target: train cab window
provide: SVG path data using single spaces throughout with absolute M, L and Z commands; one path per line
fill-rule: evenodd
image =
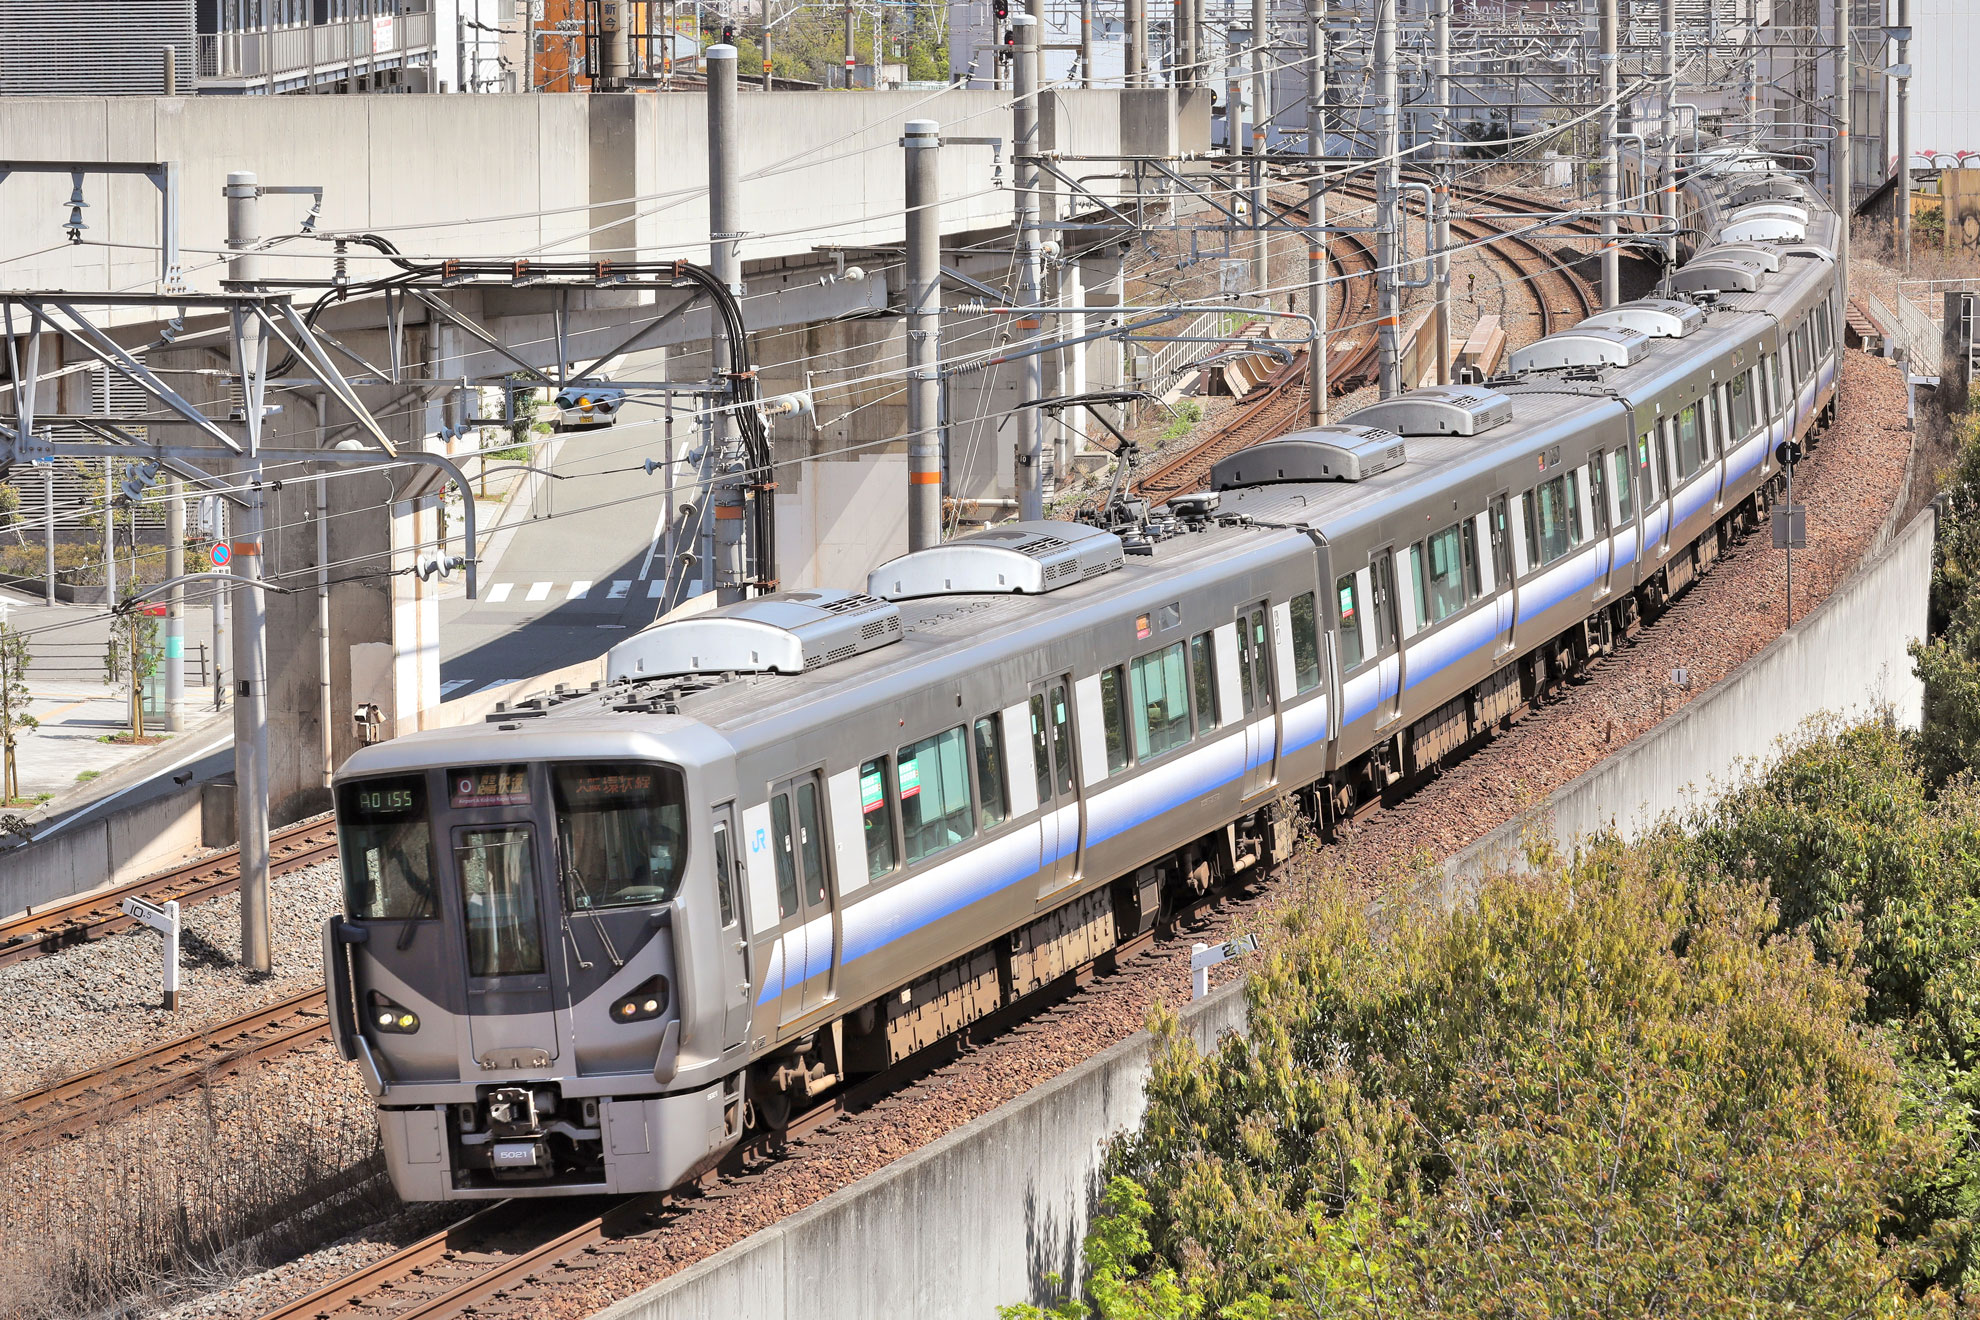
M 971 819 L 970 786 L 965 729 L 959 726 L 899 749 L 897 760 L 905 858 L 910 866 L 969 839 L 974 833 Z
M 1726 387 L 1727 399 L 1731 423 L 1729 441 L 1735 444 L 1744 439 L 1753 431 L 1755 422 L 1752 397 L 1747 376 L 1743 374 L 1731 378 Z
M 973 727 L 979 809 L 982 827 L 987 830 L 1001 824 L 1008 816 L 1008 793 L 1001 719 L 993 715 L 977 719 Z
M 1702 428 L 1699 415 L 1699 405 L 1695 403 L 1685 407 L 1674 420 L 1673 426 L 1676 454 L 1676 475 L 1678 479 L 1688 478 L 1698 470 L 1702 462 L 1703 446 Z
M 682 774 L 671 767 L 633 762 L 569 762 L 551 764 L 560 866 L 571 910 L 670 902 L 679 887 L 685 863 L 685 789 Z
M 1634 514 L 1634 506 L 1630 476 L 1631 456 L 1626 447 L 1617 450 L 1610 456 L 1611 470 L 1610 485 L 1615 505 L 1615 517 L 1618 525 L 1632 521 Z
M 1350 574 L 1339 578 L 1337 582 L 1337 601 L 1340 659 L 1343 672 L 1353 669 L 1362 663 L 1364 653 L 1363 620 L 1356 575 Z
M 1416 588 L 1416 612 L 1419 621 L 1426 626 L 1443 620 L 1461 611 L 1466 603 L 1466 588 L 1462 554 L 1461 524 L 1446 528 L 1411 547 L 1411 566 Z
M 778 793 L 771 800 L 772 827 L 780 919 L 790 918 L 799 911 L 799 903 L 795 843 L 788 794 Z
M 543 973 L 544 967 L 534 853 L 534 831 L 527 826 L 508 825 L 462 830 L 455 854 L 464 912 L 470 976 L 479 978 Z
M 1136 760 L 1144 763 L 1190 742 L 1189 684 L 1184 645 L 1179 642 L 1132 661 L 1129 669 L 1132 725 Z
M 896 869 L 897 855 L 893 824 L 895 796 L 886 757 L 878 757 L 863 763 L 858 774 L 863 837 L 868 865 L 868 881 L 880 879 Z
M 1041 693 L 1032 695 L 1029 704 L 1029 721 L 1038 800 L 1042 806 L 1051 801 L 1053 794 L 1050 750 L 1045 695 Z
M 1190 657 L 1194 691 L 1196 727 L 1199 733 L 1215 730 L 1220 724 L 1215 664 L 1215 655 L 1213 634 L 1205 631 L 1191 640 Z
M 1304 693 L 1318 686 L 1321 673 L 1315 594 L 1308 592 L 1294 598 L 1290 605 L 1293 659 L 1296 692 Z
M 425 778 L 418 774 L 347 782 L 339 788 L 338 819 L 344 871 L 344 898 L 346 915 L 359 920 L 421 920 L 440 916 L 434 886 Z
M 1552 563 L 1567 554 L 1581 542 L 1578 484 L 1564 474 L 1537 486 L 1525 502 L 1527 539 L 1529 562 L 1536 567 Z
M 1107 770 L 1109 774 L 1117 773 L 1129 764 L 1122 693 L 1122 675 L 1119 666 L 1101 672 L 1099 679 L 1102 721 L 1105 735 Z

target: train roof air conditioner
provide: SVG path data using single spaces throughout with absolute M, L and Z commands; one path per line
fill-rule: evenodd
M 1670 275 L 1670 287 L 1674 292 L 1685 293 L 1710 292 L 1749 292 L 1758 290 L 1763 271 L 1759 266 L 1743 261 L 1727 259 L 1721 260 L 1691 261 Z
M 1509 369 L 1515 372 L 1569 368 L 1628 367 L 1642 360 L 1647 353 L 1648 337 L 1639 331 L 1621 326 L 1588 327 L 1584 324 L 1548 336 L 1509 354 Z
M 1406 460 L 1403 437 L 1393 431 L 1372 426 L 1338 425 L 1301 430 L 1259 443 L 1214 464 L 1210 488 L 1217 490 L 1282 482 L 1356 481 L 1402 466 Z
M 1749 243 L 1724 243 L 1699 249 L 1693 256 L 1694 261 L 1732 260 L 1755 265 L 1770 273 L 1777 273 L 1782 269 L 1783 252 L 1777 248 L 1771 248 Z
M 1429 387 L 1361 408 L 1344 420 L 1352 426 L 1382 428 L 1404 436 L 1475 436 L 1512 419 L 1512 401 L 1503 394 L 1474 386 Z
M 1793 175 L 1776 172 L 1735 178 L 1728 183 L 1727 200 L 1732 207 L 1740 207 L 1769 202 L 1786 202 L 1800 204 L 1806 201 L 1806 191 L 1798 179 Z
M 1805 205 L 1784 201 L 1764 201 L 1747 204 L 1728 215 L 1725 221 L 1729 224 L 1760 219 L 1785 219 L 1805 227 L 1809 218 L 1809 210 Z
M 870 572 L 867 585 L 870 595 L 891 600 L 957 594 L 1004 593 L 1042 594 L 1118 569 L 1124 564 L 1124 548 L 1118 535 L 1086 524 L 1037 519 L 1000 525 L 896 558 Z
M 1702 309 L 1691 303 L 1661 299 L 1643 299 L 1623 303 L 1584 319 L 1577 328 L 1623 328 L 1651 338 L 1682 338 L 1705 326 L 1705 315 Z
M 1730 222 L 1722 226 L 1717 236 L 1718 242 L 1723 244 L 1765 242 L 1806 242 L 1806 222 L 1797 222 L 1788 217 L 1760 216 Z
M 866 594 L 836 589 L 782 591 L 721 607 L 695 616 L 657 622 L 609 649 L 606 664 L 608 682 L 639 678 L 722 673 L 798 673 L 898 642 L 902 635 L 899 607 Z

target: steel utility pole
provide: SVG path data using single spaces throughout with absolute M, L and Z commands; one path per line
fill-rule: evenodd
M 910 551 L 930 548 L 941 541 L 942 456 L 938 420 L 940 381 L 938 368 L 941 297 L 939 190 L 939 124 L 932 120 L 911 120 L 905 125 L 906 206 L 906 350 L 909 386 L 907 398 L 909 439 L 908 539 Z
M 1663 86 L 1661 125 L 1661 144 L 1659 208 L 1668 236 L 1665 240 L 1667 270 L 1675 267 L 1678 242 L 1677 225 L 1676 115 L 1675 106 L 1677 92 L 1676 29 L 1676 0 L 1662 0 L 1660 7 L 1660 80 Z
M 1384 399 L 1395 397 L 1400 391 L 1399 296 L 1399 152 L 1396 51 L 1397 0 L 1375 0 L 1376 18 L 1374 58 L 1376 82 L 1375 96 L 1377 168 L 1378 349 L 1379 395 Z
M 106 607 L 114 607 L 118 602 L 115 548 L 115 526 L 116 522 L 114 464 L 114 457 L 105 455 L 103 526 L 103 547 L 106 597 Z
M 1145 0 L 1124 0 L 1125 54 L 1125 87 L 1139 87 L 1145 85 L 1147 57 L 1146 22 Z
M 1600 263 L 1601 298 L 1604 310 L 1615 307 L 1620 299 L 1617 215 L 1619 183 L 1618 138 L 1618 57 L 1617 0 L 1600 0 L 1599 21 L 1600 51 L 1599 55 L 1602 105 L 1599 122 L 1602 139 L 1600 162 L 1600 201 L 1603 239 Z
M 183 480 L 178 476 L 168 473 L 165 480 L 166 506 L 166 577 L 175 584 L 168 589 L 164 639 L 165 724 L 168 731 L 179 732 L 185 728 L 185 707 L 184 628 L 185 596 L 183 584 L 178 581 L 184 574 L 185 509 Z
M 710 251 L 710 266 L 726 288 L 740 294 L 739 221 L 736 212 L 739 184 L 736 102 L 737 51 L 732 45 L 718 44 L 706 49 Z M 744 600 L 747 588 L 744 549 L 745 506 L 739 421 L 732 409 L 722 408 L 714 416 L 715 483 L 712 493 L 716 547 L 708 585 L 716 591 L 719 605 Z M 720 316 L 711 315 L 710 355 L 715 376 L 733 381 L 734 364 Z
M 1020 306 L 1024 313 L 1014 320 L 1018 348 L 1029 348 L 1038 340 L 1039 310 L 1042 299 L 1042 264 L 1037 237 L 1039 168 L 1033 159 L 1040 147 L 1037 91 L 1039 78 L 1037 20 L 1031 14 L 1013 12 L 1010 20 L 1014 35 L 1013 161 L 1016 186 L 1014 196 Z M 1015 415 L 1016 436 L 1015 477 L 1020 519 L 1033 520 L 1043 518 L 1043 482 L 1039 409 L 1020 406 Z M 1031 404 L 1043 395 L 1042 355 L 1030 352 L 1022 360 L 1019 404 Z
M 1267 63 L 1269 16 L 1267 0 L 1251 0 L 1252 30 L 1251 44 L 1252 92 L 1253 111 L 1251 119 L 1249 176 L 1253 227 L 1252 278 L 1254 295 L 1262 301 L 1269 300 L 1271 285 L 1269 262 L 1269 232 L 1265 223 L 1269 208 L 1264 160 L 1266 149 L 1266 121 L 1271 113 L 1270 75 Z
M 1895 25 L 1899 32 L 1897 41 L 1896 100 L 1898 182 L 1897 206 L 1900 267 L 1908 272 L 1911 253 L 1911 183 L 1909 171 L 1910 145 L 1909 103 L 1910 61 L 1910 0 L 1896 0 Z
M 1170 85 L 1179 88 L 1190 86 L 1193 75 L 1196 58 L 1193 24 L 1190 17 L 1191 0 L 1174 0 L 1174 32 L 1171 44 L 1172 56 L 1170 75 Z
M 1319 160 L 1325 153 L 1326 60 L 1325 0 L 1308 0 L 1307 21 L 1309 84 L 1307 131 L 1307 152 L 1312 159 L 1308 190 L 1308 213 L 1312 234 L 1308 243 L 1309 311 L 1315 319 L 1317 336 L 1309 353 L 1309 424 L 1318 425 L 1327 420 L 1329 375 L 1327 330 L 1328 272 L 1326 228 L 1327 208 L 1324 176 Z
M 259 972 L 271 971 L 268 898 L 269 862 L 269 781 L 266 676 L 266 614 L 261 580 L 264 501 L 260 458 L 267 338 L 259 323 L 242 316 L 235 335 L 243 417 L 243 455 L 238 470 L 242 501 L 237 513 L 229 560 L 235 584 L 232 594 L 235 685 L 233 703 L 243 963 Z M 260 243 L 257 178 L 252 172 L 229 173 L 225 190 L 228 231 L 228 285 L 239 292 L 257 292 L 262 259 L 252 251 Z
M 1836 254 L 1839 279 L 1844 295 L 1836 311 L 1837 321 L 1832 328 L 1837 344 L 1842 341 L 1849 294 L 1849 244 L 1852 203 L 1851 154 L 1851 87 L 1850 0 L 1833 0 L 1835 45 L 1836 129 L 1832 204 L 1837 214 L 1841 232 Z
M 1433 0 L 1433 71 L 1435 109 L 1431 115 L 1437 142 L 1434 235 L 1436 254 L 1433 261 L 1436 319 L 1437 382 L 1441 385 L 1451 384 L 1450 237 L 1449 219 L 1453 185 L 1448 144 L 1452 139 L 1450 60 L 1450 20 L 1451 0 Z

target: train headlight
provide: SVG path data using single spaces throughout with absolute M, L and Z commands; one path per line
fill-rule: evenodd
M 657 1017 L 667 1008 L 669 1001 L 669 987 L 665 977 L 656 975 L 639 984 L 628 994 L 614 1002 L 610 1010 L 612 1021 L 623 1023 L 641 1022 Z
M 398 1005 L 377 991 L 371 991 L 366 998 L 371 1025 L 379 1031 L 396 1034 L 412 1034 L 418 1031 L 420 1023 L 416 1014 Z

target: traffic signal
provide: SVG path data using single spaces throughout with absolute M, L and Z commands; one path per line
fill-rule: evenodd
M 994 0 L 994 12 L 996 20 L 1001 23 L 1007 21 L 1010 13 L 1009 0 Z

